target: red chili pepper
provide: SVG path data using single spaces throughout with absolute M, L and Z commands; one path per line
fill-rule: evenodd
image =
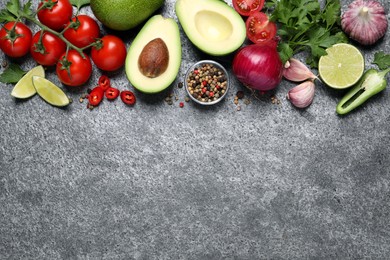
M 119 90 L 115 88 L 111 87 L 110 87 L 105 91 L 105 95 L 108 100 L 112 100 L 116 99 L 119 95 Z
M 101 75 L 98 81 L 99 86 L 101 86 L 104 92 L 105 91 L 110 87 L 111 87 L 110 80 L 106 75 L 102 75 L 102 77 Z
M 136 98 L 133 92 L 129 91 L 122 91 L 120 94 L 121 99 L 125 104 L 130 105 L 134 105 L 136 101 Z
M 103 98 L 104 92 L 103 90 L 99 85 L 92 90 L 88 96 L 89 104 L 93 106 L 98 106 L 102 100 Z

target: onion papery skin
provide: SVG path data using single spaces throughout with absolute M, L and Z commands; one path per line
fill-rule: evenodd
M 246 86 L 254 90 L 265 91 L 271 90 L 277 87 L 282 80 L 283 70 L 283 65 L 279 55 L 275 47 L 273 46 L 257 44 L 252 44 L 241 48 L 234 57 L 232 67 L 233 72 L 239 81 Z

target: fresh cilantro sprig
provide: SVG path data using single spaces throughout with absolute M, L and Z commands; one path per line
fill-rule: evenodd
M 11 63 L 4 71 L 1 75 L 0 73 L 0 82 L 5 83 L 17 83 L 26 73 L 26 71 L 23 71 L 20 67 L 19 65 Z
M 31 4 L 32 6 L 31 0 L 30 0 L 25 4 L 21 7 L 19 0 L 11 0 L 6 4 L 6 8 L 2 9 L 0 12 L 0 21 L 1 23 L 11 21 L 15 21 L 23 17 L 29 18 L 33 18 L 34 15 L 31 9 Z
M 278 34 L 281 38 L 278 48 L 279 53 L 283 62 L 285 62 L 295 54 L 307 50 L 310 54 L 305 62 L 313 68 L 318 67 L 318 61 L 321 56 L 326 55 L 325 49 L 337 43 L 349 41 L 342 31 L 340 26 L 341 8 L 339 0 L 327 0 L 322 9 L 318 0 L 269 0 L 266 7 L 271 11 L 270 19 L 278 24 Z
M 390 54 L 386 54 L 382 51 L 380 51 L 374 54 L 374 61 L 372 63 L 377 65 L 379 69 L 384 70 L 390 67 Z

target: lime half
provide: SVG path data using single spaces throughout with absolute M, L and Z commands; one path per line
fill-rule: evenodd
M 28 98 L 32 96 L 36 93 L 32 80 L 32 77 L 35 76 L 45 77 L 45 73 L 44 68 L 40 65 L 33 68 L 24 75 L 17 83 L 14 87 L 11 93 L 11 96 L 16 97 L 14 98 L 24 99 Z
M 33 76 L 32 79 L 33 84 L 38 95 L 48 103 L 54 106 L 63 107 L 63 106 L 67 106 L 70 102 L 69 98 L 68 97 L 61 88 L 60 88 L 54 84 L 50 81 L 42 77 L 37 76 Z
M 318 68 L 320 77 L 323 82 L 330 87 L 337 89 L 344 89 L 350 87 L 356 83 L 360 79 L 363 74 L 364 70 L 364 58 L 361 52 L 354 46 L 349 44 L 344 43 L 340 43 L 332 46 L 326 49 L 327 55 L 325 55 L 320 58 Z

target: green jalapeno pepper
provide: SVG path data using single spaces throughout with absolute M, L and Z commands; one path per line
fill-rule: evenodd
M 348 113 L 362 104 L 371 97 L 385 89 L 387 85 L 387 82 L 385 76 L 390 70 L 389 68 L 383 71 L 378 71 L 374 69 L 370 69 L 366 71 L 358 82 L 352 88 L 341 100 L 336 107 L 336 111 L 339 115 Z

